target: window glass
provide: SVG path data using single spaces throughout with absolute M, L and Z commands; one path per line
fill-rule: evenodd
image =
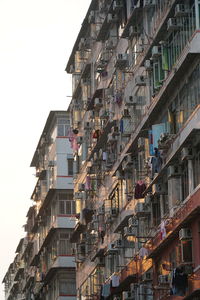
M 71 214 L 72 213 L 71 206 L 71 201 L 65 201 L 66 209 L 66 214 Z
M 58 125 L 57 128 L 57 136 L 64 136 L 64 126 L 62 125 Z
M 59 201 L 59 214 L 65 214 L 65 201 Z
M 182 259 L 182 262 L 192 262 L 192 240 L 183 240 L 185 241 L 181 241 Z
M 71 159 L 72 158 L 68 159 L 67 158 L 68 164 L 68 174 L 69 176 L 73 176 L 73 158 Z

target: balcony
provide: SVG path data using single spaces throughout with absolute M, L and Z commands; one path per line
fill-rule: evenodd
M 65 255 L 61 256 L 57 256 L 55 260 L 51 266 L 49 266 L 49 270 L 51 268 L 75 268 L 75 257 L 70 255 L 69 256 Z
M 39 257 L 40 254 L 44 247 L 45 247 L 46 243 L 48 243 L 49 239 L 55 230 L 56 229 L 62 228 L 67 229 L 71 229 L 75 227 L 75 217 L 71 216 L 72 217 L 62 216 L 58 215 L 57 217 L 56 215 L 54 221 L 50 221 L 45 227 L 43 231 L 43 235 L 40 237 L 40 241 L 38 241 L 38 245 L 35 245 L 32 258 L 31 263 L 32 266 L 37 265 Z M 39 245 L 40 243 L 40 247 Z
M 111 21 L 108 16 L 109 15 L 112 13 L 112 1 L 109 1 L 108 6 L 107 12 L 106 12 L 107 14 L 103 21 L 103 23 L 101 25 L 99 32 L 98 32 L 96 40 L 99 41 L 105 40 L 106 38 L 106 33 L 108 32 L 109 28 L 110 27 L 112 22 Z
M 194 138 L 196 136 L 200 136 L 200 106 L 199 104 L 186 122 L 183 127 L 177 135 L 175 136 L 173 141 L 166 155 L 165 164 L 162 168 L 158 175 L 154 178 L 147 188 L 144 193 L 145 194 L 151 190 L 153 185 L 159 181 L 162 177 L 165 172 L 167 167 L 169 166 L 172 161 L 178 159 L 180 155 L 181 148 L 183 145 L 185 146 L 190 144 L 190 140 Z
M 70 240 L 72 243 L 76 243 L 79 239 L 80 234 L 84 232 L 86 230 L 87 226 L 82 224 L 79 222 L 78 222 L 75 227 L 72 235 Z
M 14 279 L 15 281 L 19 280 L 19 278 L 23 273 L 25 265 L 23 260 L 22 259 L 19 263 L 15 273 Z
M 133 217 L 134 211 L 134 205 L 132 203 L 128 203 L 125 207 L 120 213 L 115 222 L 116 226 L 115 224 L 114 233 L 116 233 L 121 232 L 124 227 L 127 226 L 128 222 L 128 220 L 132 215 Z
M 200 188 L 198 187 L 190 197 L 182 206 L 174 215 L 170 220 L 169 224 L 166 229 L 167 233 L 167 235 L 165 239 L 161 240 L 160 237 L 160 232 L 157 233 L 155 237 L 151 240 L 151 249 L 150 247 L 151 252 L 149 256 L 149 258 L 155 258 L 170 242 L 171 241 L 178 236 L 178 231 L 182 228 L 183 224 L 185 225 L 193 218 L 199 214 L 200 210 Z
M 47 271 L 44 275 L 43 273 L 43 279 L 44 283 L 47 283 L 57 271 L 59 269 L 66 269 L 66 268 L 70 270 L 75 269 L 76 264 L 75 263 L 75 257 L 72 255 L 65 255 L 59 256 L 60 255 L 56 256 L 54 260 L 50 260 L 47 266 Z

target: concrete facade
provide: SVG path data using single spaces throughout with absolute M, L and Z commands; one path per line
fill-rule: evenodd
M 199 251 L 200 243 L 199 229 L 200 221 L 199 209 L 200 167 L 200 35 L 199 13 L 200 2 L 196 0 L 187 1 L 165 0 L 134 0 L 113 1 L 92 0 L 86 15 L 66 67 L 66 71 L 72 74 L 73 90 L 69 109 L 71 113 L 71 144 L 74 156 L 74 198 L 76 202 L 77 222 L 71 240 L 76 243 L 77 290 L 78 300 L 94 299 L 133 300 L 199 299 L 200 295 L 199 265 L 200 257 Z M 180 292 L 172 280 L 177 268 L 182 268 L 182 274 L 187 280 L 187 289 Z
M 70 126 L 69 112 L 65 111 L 51 111 L 46 122 L 45 126 L 40 138 L 31 163 L 31 167 L 35 167 L 37 180 L 34 190 L 31 197 L 33 204 L 29 209 L 27 213 L 27 222 L 25 225 L 26 236 L 21 240 L 16 250 L 16 256 L 13 263 L 10 266 L 5 276 L 3 281 L 5 285 L 5 300 L 12 300 L 75 300 L 76 298 L 75 263 L 73 244 L 70 243 L 71 234 L 76 222 L 75 217 L 75 203 L 73 199 L 73 165 L 72 161 L 73 157 L 68 137 Z

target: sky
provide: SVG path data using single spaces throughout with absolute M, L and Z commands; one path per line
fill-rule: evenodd
M 29 168 L 35 150 L 50 110 L 66 110 L 68 106 L 72 92 L 71 87 L 71 76 L 66 74 L 65 69 L 70 54 L 91 0 L 0 0 L 0 122 L 0 134 L 1 138 L 0 149 L 1 164 L 0 181 L 1 194 L 0 199 L 1 203 L 0 216 L 0 235 L 1 239 L 0 256 L 0 277 L 1 283 L 9 265 L 15 257 L 15 251 L 20 239 L 25 235 L 23 227 L 26 221 L 26 214 L 32 203 L 30 199 L 36 181 L 34 168 Z M 3 286 L 0 285 L 0 300 L 4 300 Z

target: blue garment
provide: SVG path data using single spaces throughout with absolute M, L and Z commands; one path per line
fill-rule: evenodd
M 122 118 L 120 121 L 120 132 L 123 133 L 124 131 L 124 124 Z
M 102 288 L 102 296 L 106 298 L 107 297 L 110 295 L 110 283 L 106 283 L 108 284 L 104 284 Z

